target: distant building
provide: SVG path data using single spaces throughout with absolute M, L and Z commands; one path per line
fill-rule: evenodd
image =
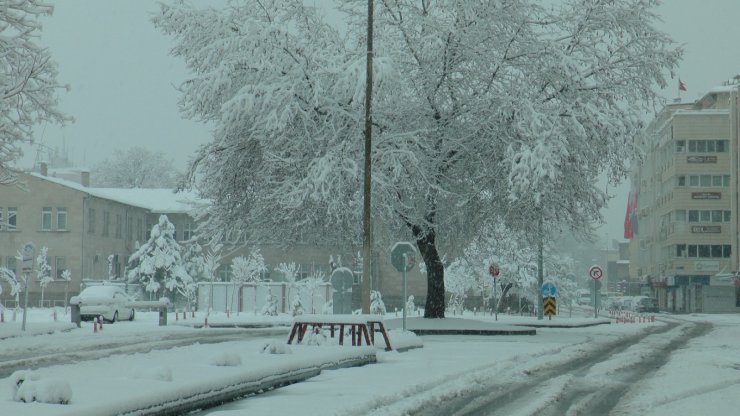
M 125 269 L 130 255 L 149 238 L 149 231 L 163 213 L 176 227 L 175 239 L 182 243 L 193 238 L 196 227 L 192 214 L 203 207 L 206 201 L 200 200 L 193 194 L 175 193 L 169 189 L 143 189 L 91 188 L 89 170 L 69 168 L 54 171 L 42 162 L 39 173 L 22 174 L 23 187 L 5 186 L 0 190 L 0 265 L 9 269 L 18 275 L 22 274 L 22 266 L 16 257 L 24 243 L 33 242 L 38 253 L 42 246 L 48 247 L 48 261 L 55 279 L 44 291 L 44 305 L 65 305 L 69 297 L 78 294 L 83 281 L 115 279 L 126 281 Z M 299 265 L 299 280 L 313 273 L 323 273 L 328 278 L 331 272 L 330 256 L 356 272 L 355 306 L 359 308 L 359 289 L 361 281 L 361 264 L 355 257 L 353 248 L 321 247 L 299 243 L 289 249 L 269 245 L 259 246 L 268 268 L 262 279 L 281 282 L 285 278 L 274 270 L 280 262 L 294 262 Z M 373 289 L 380 290 L 388 307 L 401 305 L 401 277 L 390 264 L 389 254 L 376 249 L 373 270 Z M 231 281 L 230 262 L 234 257 L 248 254 L 248 250 L 238 241 L 224 241 L 224 258 L 215 278 L 219 281 Z M 423 304 L 426 293 L 425 277 L 416 269 L 409 273 L 409 293 L 415 296 L 418 304 Z M 41 299 L 41 290 L 38 281 L 33 273 L 29 291 L 29 305 L 38 306 Z M 6 282 L 1 282 L 0 302 L 7 307 L 15 307 L 15 301 Z M 73 280 L 68 283 L 61 279 L 62 271 L 69 269 Z
M 632 164 L 630 200 L 625 220 L 625 237 L 630 239 L 630 278 L 650 287 L 662 309 L 675 312 L 740 312 L 740 293 L 736 293 L 738 265 L 738 144 L 738 84 L 729 84 L 712 89 L 695 103 L 676 103 L 667 105 L 649 125 L 645 141 L 641 146 L 645 158 Z

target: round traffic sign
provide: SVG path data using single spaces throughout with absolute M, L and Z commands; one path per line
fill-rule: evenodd
M 496 278 L 500 273 L 500 269 L 498 264 L 496 263 L 491 263 L 491 264 L 489 267 L 489 273 L 492 277 Z
M 592 279 L 596 280 L 600 280 L 603 276 L 603 269 L 597 265 L 593 265 L 589 270 L 589 275 Z
M 556 295 L 557 291 L 556 287 L 551 283 L 547 282 L 546 281 L 541 288 L 542 295 L 545 297 L 553 297 Z

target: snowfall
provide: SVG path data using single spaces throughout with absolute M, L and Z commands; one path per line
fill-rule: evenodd
M 197 333 L 206 338 L 226 329 L 193 327 L 204 320 L 201 313 L 184 321 L 169 314 L 169 326 L 159 326 L 157 312 L 139 312 L 135 321 L 107 324 L 95 333 L 92 322 L 85 322 L 77 329 L 60 310 L 56 322 L 50 309 L 29 309 L 26 331 L 21 331 L 21 315 L 14 322 L 7 310 L 0 328 L 0 365 L 7 366 L 10 358 L 42 348 L 49 352 L 42 367 L 16 371 L 0 380 L 0 407 L 2 415 L 112 415 L 196 395 L 216 388 L 311 369 L 317 374 L 303 381 L 250 396 L 200 413 L 213 416 L 260 415 L 402 415 L 455 396 L 481 380 L 495 378 L 497 383 L 515 383 L 540 368 L 570 359 L 590 351 L 597 351 L 616 340 L 671 321 L 711 321 L 714 329 L 671 355 L 666 365 L 631 389 L 630 414 L 671 415 L 735 415 L 740 404 L 740 315 L 659 315 L 656 322 L 567 327 L 595 319 L 585 311 L 555 317 L 552 321 L 502 314 L 495 316 L 466 313 L 463 318 L 504 325 L 556 322 L 567 326 L 538 328 L 536 335 L 479 336 L 449 335 L 419 336 L 397 329 L 389 331 L 393 347 L 409 348 L 401 352 L 365 346 L 338 345 L 329 338 L 319 345 L 287 345 L 292 316 L 272 317 L 266 322 L 274 326 L 271 336 L 211 344 L 199 344 L 139 353 L 122 353 L 99 359 L 92 353 L 83 360 L 53 365 L 55 352 L 87 351 L 126 339 L 137 345 L 156 342 L 174 334 Z M 628 365 L 642 350 L 661 342 L 669 342 L 674 331 L 656 334 L 593 367 L 589 380 L 605 383 L 611 370 Z M 557 383 L 552 383 L 552 391 L 542 392 L 542 400 L 517 409 L 512 415 L 532 415 L 557 398 Z M 211 315 L 211 323 L 265 323 L 267 318 L 244 312 L 238 316 Z M 372 362 L 361 366 L 333 369 L 339 363 L 372 358 Z M 458 317 L 432 321 L 440 329 L 454 326 Z M 384 321 L 398 323 L 397 314 L 388 314 Z M 38 401 L 63 401 L 67 404 L 52 404 Z M 19 378 L 25 378 L 19 388 L 16 384 Z

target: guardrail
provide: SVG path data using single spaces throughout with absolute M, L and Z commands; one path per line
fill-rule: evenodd
M 156 301 L 136 301 L 125 303 L 124 306 L 134 308 L 143 308 L 158 309 L 159 313 L 159 326 L 167 326 L 167 314 L 168 308 L 171 303 L 168 298 L 162 298 Z M 75 324 L 78 328 L 81 327 L 81 318 L 80 307 L 85 304 L 85 299 L 75 296 L 71 298 L 69 303 L 71 308 L 71 322 Z M 95 299 L 93 304 L 100 304 L 100 299 Z

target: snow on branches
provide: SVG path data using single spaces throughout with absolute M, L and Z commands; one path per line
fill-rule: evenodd
M 35 0 L 18 0 L 4 3 L 0 13 L 0 25 L 2 32 L 2 54 L 0 54 L 0 66 L 3 70 L 0 80 L 0 112 L 2 119 L 0 130 L 0 184 L 11 184 L 18 180 L 17 173 L 11 166 L 22 154 L 20 144 L 33 142 L 33 125 L 44 122 L 54 122 L 62 124 L 69 119 L 57 110 L 57 89 L 66 88 L 57 82 L 57 65 L 51 58 L 49 50 L 38 45 L 35 41 L 40 37 L 41 25 L 38 18 L 43 15 L 51 15 L 54 7 Z
M 168 219 L 166 215 L 161 215 L 157 224 L 152 227 L 150 239 L 131 255 L 129 261 L 128 278 L 131 283 L 140 282 L 149 294 L 156 295 L 161 288 L 163 296 L 165 289 L 171 291 L 189 284 L 192 280 L 183 266 L 180 253 L 181 247 L 174 239 L 175 227 Z

